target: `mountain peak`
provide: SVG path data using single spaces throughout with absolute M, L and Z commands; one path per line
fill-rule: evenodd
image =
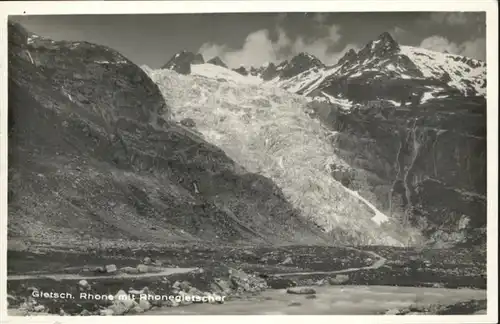
M 378 40 L 385 42 L 395 42 L 394 38 L 392 36 L 389 32 L 383 32 L 382 35 L 381 33 L 377 39 Z
M 228 67 L 224 62 L 219 56 L 217 56 L 207 61 L 207 63 L 219 66 L 226 68 Z
M 399 45 L 394 39 L 389 32 L 385 32 L 381 34 L 380 34 L 378 38 L 375 41 L 371 42 L 371 47 L 372 51 L 382 50 L 384 49 L 390 51 L 397 50 L 399 49 Z
M 186 50 L 182 50 L 174 55 L 161 69 L 168 69 L 173 70 L 181 74 L 190 74 L 191 70 L 191 64 L 204 64 L 204 59 L 201 53 L 195 54 Z
M 295 56 L 288 62 L 283 62 L 279 65 L 277 70 L 281 70 L 280 74 L 282 78 L 288 78 L 292 77 L 312 68 L 317 67 L 321 68 L 325 66 L 319 59 L 309 53 L 301 52 Z M 285 63 L 285 65 L 281 64 Z
M 355 50 L 351 48 L 350 50 L 346 52 L 342 58 L 338 61 L 338 65 L 339 63 L 340 65 L 346 62 L 350 62 L 351 61 L 357 57 L 357 54 Z
M 300 62 L 301 63 L 309 62 L 313 66 L 324 66 L 324 65 L 318 58 L 311 54 L 304 52 L 300 52 L 300 53 L 293 57 L 290 62 L 292 64 Z
M 363 60 L 370 57 L 384 57 L 387 55 L 391 55 L 400 50 L 399 44 L 396 42 L 388 32 L 383 32 L 385 33 L 380 34 L 377 39 L 368 43 L 358 54 L 358 58 L 363 59 Z
M 245 66 L 242 65 L 238 68 L 232 70 L 242 75 L 247 76 L 248 74 L 248 72 Z

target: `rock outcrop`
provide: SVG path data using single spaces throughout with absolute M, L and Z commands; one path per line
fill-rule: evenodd
M 141 69 L 121 54 L 109 48 L 85 42 L 52 41 L 29 33 L 19 25 L 9 22 L 9 236 L 54 244 L 100 244 L 107 241 L 126 242 L 130 241 L 163 242 L 174 240 L 207 240 L 274 242 L 323 240 L 313 224 L 302 219 L 298 212 L 286 201 L 280 189 L 270 179 L 248 172 L 229 158 L 223 151 L 205 141 L 187 128 L 168 120 L 169 109 L 156 85 Z
M 219 66 L 226 68 L 227 68 L 227 66 L 222 60 L 220 57 L 217 56 L 207 61 L 207 63 Z
M 181 74 L 191 74 L 191 64 L 204 64 L 204 58 L 200 53 L 196 54 L 188 51 L 181 51 L 173 56 L 161 69 L 168 69 L 173 70 Z
M 480 97 L 471 98 L 457 97 L 432 101 L 409 108 L 396 109 L 391 105 L 383 105 L 377 109 L 355 109 L 347 113 L 332 106 L 330 114 L 318 114 L 324 123 L 336 131 L 335 144 L 338 154 L 344 158 L 356 172 L 356 177 L 345 178 L 343 172 L 338 172 L 339 180 L 348 179 L 349 184 L 344 184 L 372 197 L 372 201 L 388 215 L 405 225 L 421 229 L 430 242 L 437 245 L 462 243 L 467 244 L 485 242 L 486 210 L 486 136 L 485 124 L 486 100 Z M 363 184 L 355 180 L 362 178 Z

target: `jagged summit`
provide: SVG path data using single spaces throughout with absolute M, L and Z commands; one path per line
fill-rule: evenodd
M 391 87 L 398 83 L 430 83 L 434 90 L 430 91 L 430 88 L 420 87 L 419 92 L 432 92 L 433 96 L 445 91 L 458 92 L 468 96 L 475 95 L 484 96 L 486 89 L 485 75 L 486 67 L 484 62 L 458 55 L 436 52 L 414 47 L 400 45 L 389 32 L 383 32 L 375 39 L 369 42 L 359 51 L 352 49 L 348 50 L 334 66 L 327 66 L 311 53 L 301 52 L 289 59 L 278 62 L 267 62 L 259 66 L 241 66 L 231 70 L 243 76 L 251 78 L 253 83 L 257 80 L 268 82 L 293 92 L 306 95 L 313 93 L 330 92 L 335 96 L 340 94 L 349 96 L 347 88 L 353 89 L 361 85 L 346 86 L 353 80 L 363 83 L 374 84 L 391 80 Z M 184 51 L 179 53 L 167 63 L 168 68 L 184 74 L 190 74 L 191 64 L 203 63 L 203 56 Z M 226 64 L 218 57 L 214 57 L 207 62 L 227 69 Z M 370 91 L 363 95 L 363 101 L 380 96 Z M 352 97 L 361 100 L 360 93 Z M 443 83 L 438 88 L 436 83 Z M 390 93 L 403 92 L 394 90 Z M 406 96 L 406 91 L 401 96 Z
M 324 68 L 325 66 L 319 59 L 312 55 L 304 52 L 302 52 L 293 57 L 290 61 L 283 69 L 280 74 L 280 78 L 287 78 L 292 77 L 296 75 L 312 68 Z
M 241 66 L 235 69 L 232 70 L 244 76 L 247 76 L 248 74 L 248 72 L 246 68 L 244 67 L 246 66 L 241 65 Z
M 357 57 L 357 52 L 353 49 L 351 48 L 350 50 L 346 52 L 342 58 L 338 61 L 338 64 L 341 65 L 347 62 L 351 61 Z
M 287 90 L 306 95 L 328 94 L 336 98 L 342 97 L 357 102 L 385 98 L 399 103 L 415 97 L 415 93 L 423 94 L 422 102 L 439 97 L 443 98 L 450 95 L 484 96 L 486 92 L 486 63 L 459 55 L 438 52 L 416 47 L 399 45 L 388 32 L 384 32 L 374 40 L 369 42 L 358 52 L 351 49 L 334 66 L 323 68 L 311 68 L 305 71 L 280 80 L 276 83 Z
M 207 61 L 207 63 L 223 67 L 227 68 L 228 66 L 226 64 L 220 57 L 217 56 Z
M 392 43 L 396 42 L 392 36 L 389 32 L 383 32 L 382 35 L 381 33 L 377 39 L 378 40 L 379 40 L 386 43 Z
M 388 32 L 383 32 L 376 40 L 369 42 L 358 54 L 359 59 L 365 59 L 372 56 L 383 57 L 393 54 L 400 50 L 399 44 L 396 42 Z
M 205 63 L 203 56 L 200 53 L 196 54 L 195 53 L 183 50 L 172 57 L 161 69 L 168 69 L 173 70 L 181 74 L 190 74 L 191 70 L 191 64 L 201 64 Z
M 291 61 L 291 62 L 299 60 L 306 61 L 307 61 L 314 65 L 319 66 L 323 66 L 324 64 L 315 56 L 306 52 L 300 52 L 300 53 L 293 57 Z

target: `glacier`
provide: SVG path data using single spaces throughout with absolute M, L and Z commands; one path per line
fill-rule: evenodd
M 230 70 L 210 64 L 192 65 L 193 70 L 191 75 L 182 75 L 167 69 L 154 70 L 147 67 L 142 67 L 159 87 L 167 103 L 172 109 L 172 118 L 177 121 L 189 118 L 195 121 L 197 130 L 208 141 L 224 150 L 228 156 L 244 166 L 248 171 L 258 173 L 270 178 L 280 187 L 288 200 L 302 212 L 303 216 L 316 222 L 328 232 L 340 229 L 360 233 L 362 242 L 368 244 L 402 245 L 401 240 L 382 224 L 391 220 L 363 198 L 345 187 L 332 177 L 331 165 L 349 166 L 335 153 L 330 132 L 316 119 L 310 117 L 306 112 L 307 98 L 269 84 L 265 86 L 254 77 L 243 76 Z

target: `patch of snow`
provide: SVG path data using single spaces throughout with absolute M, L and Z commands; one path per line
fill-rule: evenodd
M 32 65 L 33 63 L 34 65 L 34 61 L 32 57 L 30 52 L 28 50 L 27 53 L 30 59 Z
M 470 66 L 466 63 L 461 61 L 464 57 L 456 55 L 452 55 L 410 46 L 400 46 L 402 54 L 406 55 L 418 68 L 426 78 L 441 78 L 446 74 L 452 79 L 447 84 L 462 92 L 466 96 L 469 81 L 473 83 L 473 87 L 477 94 L 482 96 L 486 95 L 486 89 L 480 87 L 481 82 L 476 82 L 477 80 L 481 81 L 486 79 L 486 67 L 484 63 L 476 60 L 472 60 L 480 65 L 474 68 Z
M 399 102 L 392 100 L 385 100 L 387 101 L 394 105 L 394 106 L 399 107 L 401 106 L 401 102 Z
M 396 67 L 391 63 L 392 64 L 389 64 L 385 67 L 389 70 L 392 71 L 396 71 Z
M 277 77 L 270 81 L 265 82 L 268 84 L 272 84 L 279 87 L 286 89 L 287 91 L 295 93 L 300 91 L 306 96 L 316 89 L 325 79 L 333 75 L 339 71 L 340 65 L 335 67 L 330 67 L 322 69 L 315 70 L 315 68 L 305 71 L 289 79 L 285 80 L 281 80 Z
M 425 92 L 422 97 L 420 101 L 421 104 L 425 103 L 431 99 L 434 99 L 434 95 L 433 97 L 432 92 Z
M 342 99 L 334 97 L 324 92 L 321 92 L 330 102 L 331 103 L 339 105 L 339 106 L 345 110 L 349 110 L 352 108 L 353 104 L 352 102 L 346 99 Z
M 359 193 L 348 188 L 344 187 L 347 192 L 353 196 L 360 200 L 368 206 L 375 214 L 371 219 L 374 222 L 379 226 L 384 223 L 388 221 L 389 221 L 389 217 L 385 215 L 385 214 L 381 212 L 372 204 L 367 200 L 361 196 L 360 197 Z
M 378 43 L 381 41 L 379 40 L 375 40 L 377 41 L 373 41 L 371 46 L 371 50 L 373 51 Z
M 27 39 L 27 44 L 32 44 L 36 38 L 37 39 L 41 37 L 39 36 L 34 34 L 30 36 Z

